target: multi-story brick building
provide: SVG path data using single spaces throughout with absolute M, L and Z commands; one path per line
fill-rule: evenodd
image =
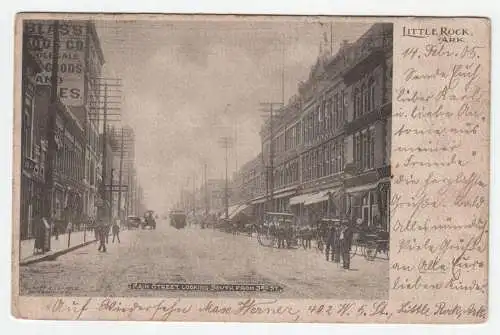
M 35 81 L 36 74 L 40 72 L 42 66 L 33 53 L 29 52 L 28 48 L 24 45 L 23 50 L 22 73 L 22 96 L 21 141 L 21 166 L 20 195 L 21 199 L 20 206 L 20 215 L 21 239 L 30 238 L 34 232 L 34 220 L 42 215 L 42 199 L 44 183 L 44 169 L 46 146 L 42 146 L 39 137 L 39 117 L 35 111 L 36 82 Z M 26 42 L 26 38 L 22 39 Z
M 45 211 L 42 207 L 43 199 L 51 196 L 46 192 L 46 160 L 48 148 L 48 119 L 49 113 L 55 112 L 55 142 L 53 168 L 53 182 L 52 199 L 47 199 L 51 203 L 52 215 L 56 220 L 65 222 L 72 221 L 77 225 L 87 216 L 95 213 L 97 174 L 100 164 L 100 153 L 98 139 L 98 121 L 90 110 L 99 104 L 95 103 L 99 88 L 93 84 L 99 76 L 104 59 L 94 26 L 90 21 L 59 22 L 59 35 L 58 102 L 54 109 L 49 111 L 52 91 L 51 82 L 53 59 L 52 51 L 54 21 L 26 21 L 23 30 L 23 138 L 21 146 L 23 155 L 26 159 L 30 181 L 24 180 L 21 195 L 21 238 L 29 238 L 33 236 L 33 218 L 42 215 Z
M 361 218 L 365 225 L 379 224 L 387 228 L 390 177 L 392 57 L 392 24 L 375 24 L 362 36 L 352 44 L 345 42 L 334 57 L 321 56 L 311 70 L 308 80 L 300 84 L 298 94 L 292 98 L 288 104 L 275 113 L 271 127 L 269 119 L 261 132 L 263 153 L 242 168 L 233 183 L 241 189 L 237 202 L 251 204 L 257 207 L 255 213 L 266 211 L 293 212 L 300 222 L 312 222 L 323 216 L 340 217 L 348 210 L 353 219 Z M 272 201 L 265 200 L 272 196 Z

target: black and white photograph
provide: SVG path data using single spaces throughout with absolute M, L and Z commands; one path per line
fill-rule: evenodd
M 389 266 L 393 60 L 393 23 L 374 18 L 360 20 L 306 17 L 299 19 L 226 16 L 168 16 L 154 20 L 139 16 L 133 20 L 105 16 L 92 19 L 23 20 L 21 64 L 21 121 L 16 127 L 20 135 L 19 210 L 15 212 L 18 243 L 19 295 L 33 297 L 254 297 L 258 298 L 382 300 L 390 298 Z

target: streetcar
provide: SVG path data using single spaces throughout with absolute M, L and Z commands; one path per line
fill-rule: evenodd
M 181 210 L 172 210 L 169 215 L 169 217 L 170 225 L 176 228 L 177 229 L 182 229 L 186 227 L 186 220 L 187 216 L 185 212 Z

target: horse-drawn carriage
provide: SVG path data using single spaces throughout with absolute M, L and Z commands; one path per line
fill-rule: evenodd
M 351 250 L 351 257 L 357 254 L 364 256 L 367 260 L 371 261 L 375 259 L 379 254 L 381 258 L 389 259 L 389 233 L 385 230 L 374 228 L 359 227 L 354 231 L 353 238 L 353 242 Z
M 144 215 L 144 220 L 142 221 L 141 228 L 144 229 L 147 227 L 148 227 L 151 229 L 156 229 L 156 222 L 154 214 L 154 212 L 150 210 L 151 211 L 147 211 Z
M 346 219 L 344 222 L 352 228 L 353 236 L 350 251 L 351 258 L 357 255 L 363 256 L 368 260 L 374 260 L 379 254 L 383 258 L 389 258 L 389 233 L 379 229 L 370 228 L 360 225 L 349 225 Z M 333 218 L 323 218 L 318 222 L 314 228 L 314 238 L 316 242 L 317 249 L 322 253 L 325 249 L 329 232 L 331 228 L 340 228 L 342 220 Z
M 268 247 L 289 248 L 297 248 L 299 245 L 299 238 L 300 236 L 298 227 L 294 219 L 294 214 L 286 213 L 266 212 L 264 217 L 264 221 L 256 227 L 257 231 L 257 238 L 260 245 Z

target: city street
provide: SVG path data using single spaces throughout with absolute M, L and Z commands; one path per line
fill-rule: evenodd
M 258 244 L 257 239 L 244 235 L 234 235 L 208 229 L 201 230 L 198 226 L 179 230 L 170 227 L 166 221 L 159 221 L 157 230 L 133 230 L 121 232 L 121 244 L 109 242 L 107 253 L 97 252 L 98 244 L 92 244 L 61 256 L 53 261 L 34 264 L 20 268 L 20 287 L 22 295 L 117 296 L 156 296 L 160 297 L 183 296 L 247 296 L 252 293 L 177 292 L 156 290 L 131 290 L 127 285 L 135 282 L 152 283 L 277 284 L 284 288 L 283 293 L 258 293 L 258 297 L 273 296 L 300 298 L 375 299 L 388 299 L 389 261 L 377 260 L 370 262 L 357 255 L 351 260 L 351 270 L 346 271 L 334 263 L 326 262 L 324 256 L 314 249 L 310 250 L 296 249 L 287 250 L 263 247 Z

